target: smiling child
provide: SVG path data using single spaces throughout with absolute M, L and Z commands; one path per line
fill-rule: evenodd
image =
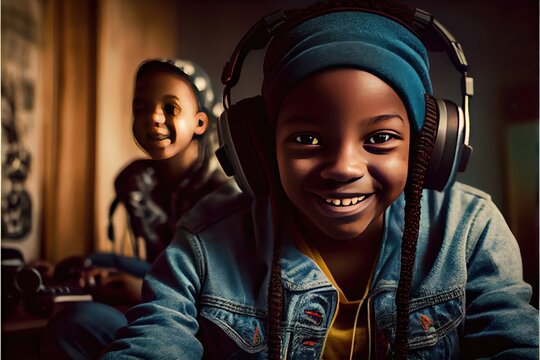
M 450 182 L 442 191 L 422 189 L 437 132 L 438 106 L 432 95 L 426 47 L 411 26 L 413 12 L 392 1 L 330 1 L 303 10 L 283 13 L 287 17 L 272 28 L 277 13 L 264 19 L 244 38 L 234 54 L 246 55 L 243 46 L 258 48 L 269 32 L 271 40 L 266 51 L 262 95 L 228 106 L 230 87 L 225 89 L 225 113 L 219 120 L 225 170 L 232 171 L 244 193 L 226 187 L 203 200 L 182 218 L 173 242 L 156 261 L 144 282 L 143 297 L 146 302 L 127 312 L 129 325 L 121 330 L 104 355 L 103 359 L 146 358 L 217 359 L 362 359 L 366 358 L 429 359 L 510 358 L 534 359 L 538 357 L 538 313 L 529 303 L 532 289 L 522 281 L 519 248 L 504 219 L 487 194 L 463 184 Z M 237 66 L 243 59 L 233 57 L 224 70 L 226 86 L 238 73 L 226 71 L 229 65 Z M 266 183 L 266 187 L 248 172 L 260 168 Z
M 48 359 L 73 358 L 95 359 L 101 351 L 114 337 L 115 332 L 127 322 L 121 311 L 140 302 L 143 277 L 154 260 L 171 241 L 179 217 L 201 199 L 224 184 L 226 179 L 218 165 L 213 153 L 217 140 L 215 130 L 215 109 L 217 104 L 209 77 L 200 66 L 191 61 L 176 59 L 150 59 L 142 62 L 136 72 L 132 105 L 132 134 L 139 147 L 147 154 L 149 158 L 135 160 L 122 169 L 115 179 L 116 196 L 112 209 L 120 202 L 127 211 L 130 234 L 133 238 L 135 258 L 111 253 L 93 253 L 88 256 L 92 263 L 91 269 L 83 273 L 82 284 L 93 296 L 95 302 L 81 303 L 70 306 L 56 315 L 48 324 L 41 342 L 41 356 Z

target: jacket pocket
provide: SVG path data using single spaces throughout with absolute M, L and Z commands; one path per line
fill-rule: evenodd
M 459 348 L 458 329 L 463 320 L 465 315 L 464 304 L 464 292 L 461 288 L 456 290 L 441 294 L 411 300 L 411 312 L 409 318 L 409 346 L 411 350 L 434 346 L 438 344 L 443 346 L 439 350 L 450 350 L 452 354 L 457 352 Z
M 464 300 L 464 289 L 458 288 L 447 292 L 411 299 L 410 306 L 408 338 L 409 348 L 409 358 L 446 359 L 459 358 L 459 330 L 465 315 Z M 389 316 L 382 316 L 378 324 L 379 328 L 387 339 L 391 339 L 393 344 L 395 335 L 395 306 L 393 314 Z M 392 295 L 385 293 L 382 297 L 387 297 Z
M 240 349 L 249 354 L 254 354 L 266 349 L 266 330 L 264 318 L 265 314 L 264 311 L 233 302 L 223 299 L 208 298 L 202 301 L 199 316 L 208 320 L 216 325 L 232 340 L 233 340 Z M 212 346 L 212 344 L 204 344 L 204 346 Z

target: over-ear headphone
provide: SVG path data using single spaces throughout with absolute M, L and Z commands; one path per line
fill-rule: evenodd
M 346 6 L 312 11 L 293 10 L 273 12 L 259 20 L 244 36 L 235 49 L 229 61 L 225 64 L 221 80 L 225 86 L 223 95 L 224 111 L 218 121 L 218 132 L 220 144 L 216 154 L 226 174 L 234 177 L 240 188 L 246 193 L 253 197 L 266 195 L 270 189 L 273 165 L 269 156 L 272 146 L 273 130 L 267 117 L 264 102 L 260 95 L 242 100 L 235 104 L 231 104 L 231 90 L 238 82 L 242 65 L 249 51 L 264 48 L 277 33 L 307 20 L 330 12 L 343 11 L 360 11 L 374 13 L 385 16 L 405 26 L 418 36 L 429 51 L 445 50 L 454 66 L 461 74 L 461 94 L 463 99 L 461 107 L 449 100 L 435 99 L 438 122 L 437 134 L 423 187 L 441 191 L 454 182 L 457 173 L 465 170 L 472 148 L 469 144 L 470 123 L 469 114 L 469 103 L 473 93 L 473 78 L 468 75 L 468 64 L 461 46 L 446 28 L 428 12 L 418 9 L 414 11 L 411 24 L 405 24 L 402 20 L 385 13 L 359 7 Z

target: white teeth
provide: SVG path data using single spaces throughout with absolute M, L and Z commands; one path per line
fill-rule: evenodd
M 348 206 L 357 204 L 357 203 L 362 201 L 365 199 L 365 195 L 357 197 L 349 198 L 336 199 L 338 198 L 324 198 L 325 201 L 329 204 L 331 204 L 335 206 Z

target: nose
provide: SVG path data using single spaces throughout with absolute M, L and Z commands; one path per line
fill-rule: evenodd
M 152 112 L 151 116 L 152 124 L 155 126 L 159 126 L 165 123 L 166 119 L 162 108 L 160 106 L 156 106 Z
M 332 180 L 345 183 L 354 181 L 363 177 L 365 174 L 367 167 L 366 159 L 363 155 L 363 148 L 356 143 L 350 143 L 348 144 L 343 144 L 333 151 L 330 152 L 328 156 L 328 160 L 321 170 L 321 176 L 323 179 Z

